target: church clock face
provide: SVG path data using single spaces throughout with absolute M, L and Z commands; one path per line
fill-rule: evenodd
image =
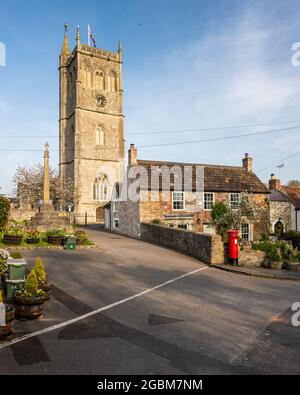
M 99 107 L 105 107 L 106 103 L 107 105 L 107 101 L 106 97 L 100 94 L 97 94 L 96 97 L 96 102 Z

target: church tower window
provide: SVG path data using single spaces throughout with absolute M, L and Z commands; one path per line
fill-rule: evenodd
M 106 89 L 105 88 L 104 73 L 101 71 L 97 71 L 96 74 L 96 80 L 95 84 L 97 89 L 102 90 Z
M 109 200 L 110 198 L 110 187 L 109 182 L 106 176 L 102 175 L 96 179 L 93 186 L 93 199 L 96 201 L 104 202 Z
M 102 146 L 106 145 L 106 133 L 105 128 L 101 125 L 96 128 L 96 145 L 98 146 Z

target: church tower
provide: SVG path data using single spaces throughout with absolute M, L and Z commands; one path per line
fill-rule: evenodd
M 110 196 L 114 182 L 120 181 L 124 166 L 124 126 L 122 77 L 122 50 L 120 42 L 117 53 L 81 44 L 79 26 L 77 29 L 76 46 L 72 53 L 70 53 L 67 26 L 66 26 L 63 46 L 60 57 L 59 69 L 60 79 L 60 117 L 59 121 L 60 137 L 60 153 L 59 164 L 62 187 L 74 183 L 74 210 L 77 222 L 83 223 L 87 214 L 89 223 L 103 222 L 103 205 L 110 200 Z

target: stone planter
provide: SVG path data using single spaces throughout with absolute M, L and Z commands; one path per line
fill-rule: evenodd
M 48 236 L 47 240 L 49 244 L 54 245 L 63 245 L 64 238 L 63 237 L 49 236 Z
M 3 240 L 5 244 L 10 245 L 17 246 L 21 244 L 23 239 L 23 236 L 9 235 L 5 235 L 4 233 Z
M 40 317 L 42 315 L 43 311 L 44 297 L 31 297 L 33 298 L 27 297 L 17 296 L 14 298 L 15 306 L 15 314 L 16 318 L 21 319 L 36 319 Z
M 300 270 L 300 263 L 298 262 L 292 262 L 294 263 L 288 262 L 290 263 L 286 263 L 286 268 L 291 271 L 295 271 L 295 272 Z
M 26 241 L 27 244 L 39 244 L 40 240 L 39 238 L 27 238 Z
M 0 340 L 6 339 L 10 337 L 12 335 L 12 331 L 15 315 L 15 310 L 13 306 L 9 304 L 7 304 L 5 305 L 6 311 L 6 325 L 4 326 L 0 326 Z
M 52 283 L 48 281 L 44 282 L 46 283 L 41 283 L 39 284 L 39 288 L 43 290 L 45 292 L 44 301 L 46 303 L 50 300 L 51 294 Z

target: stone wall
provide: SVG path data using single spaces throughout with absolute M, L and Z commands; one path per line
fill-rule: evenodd
M 266 252 L 253 250 L 251 246 L 243 246 L 239 251 L 239 265 L 242 266 L 251 266 L 260 267 L 263 262 L 265 258 L 265 253 Z
M 140 203 L 132 201 L 128 198 L 126 201 L 122 201 L 118 203 L 118 213 L 114 213 L 114 217 L 119 219 L 119 227 L 118 232 L 128 236 L 136 238 L 140 238 L 141 234 L 140 211 Z
M 182 252 L 192 256 L 208 264 L 224 264 L 224 245 L 219 235 L 201 234 L 193 232 L 146 223 L 141 223 L 141 239 L 147 241 L 162 245 Z

